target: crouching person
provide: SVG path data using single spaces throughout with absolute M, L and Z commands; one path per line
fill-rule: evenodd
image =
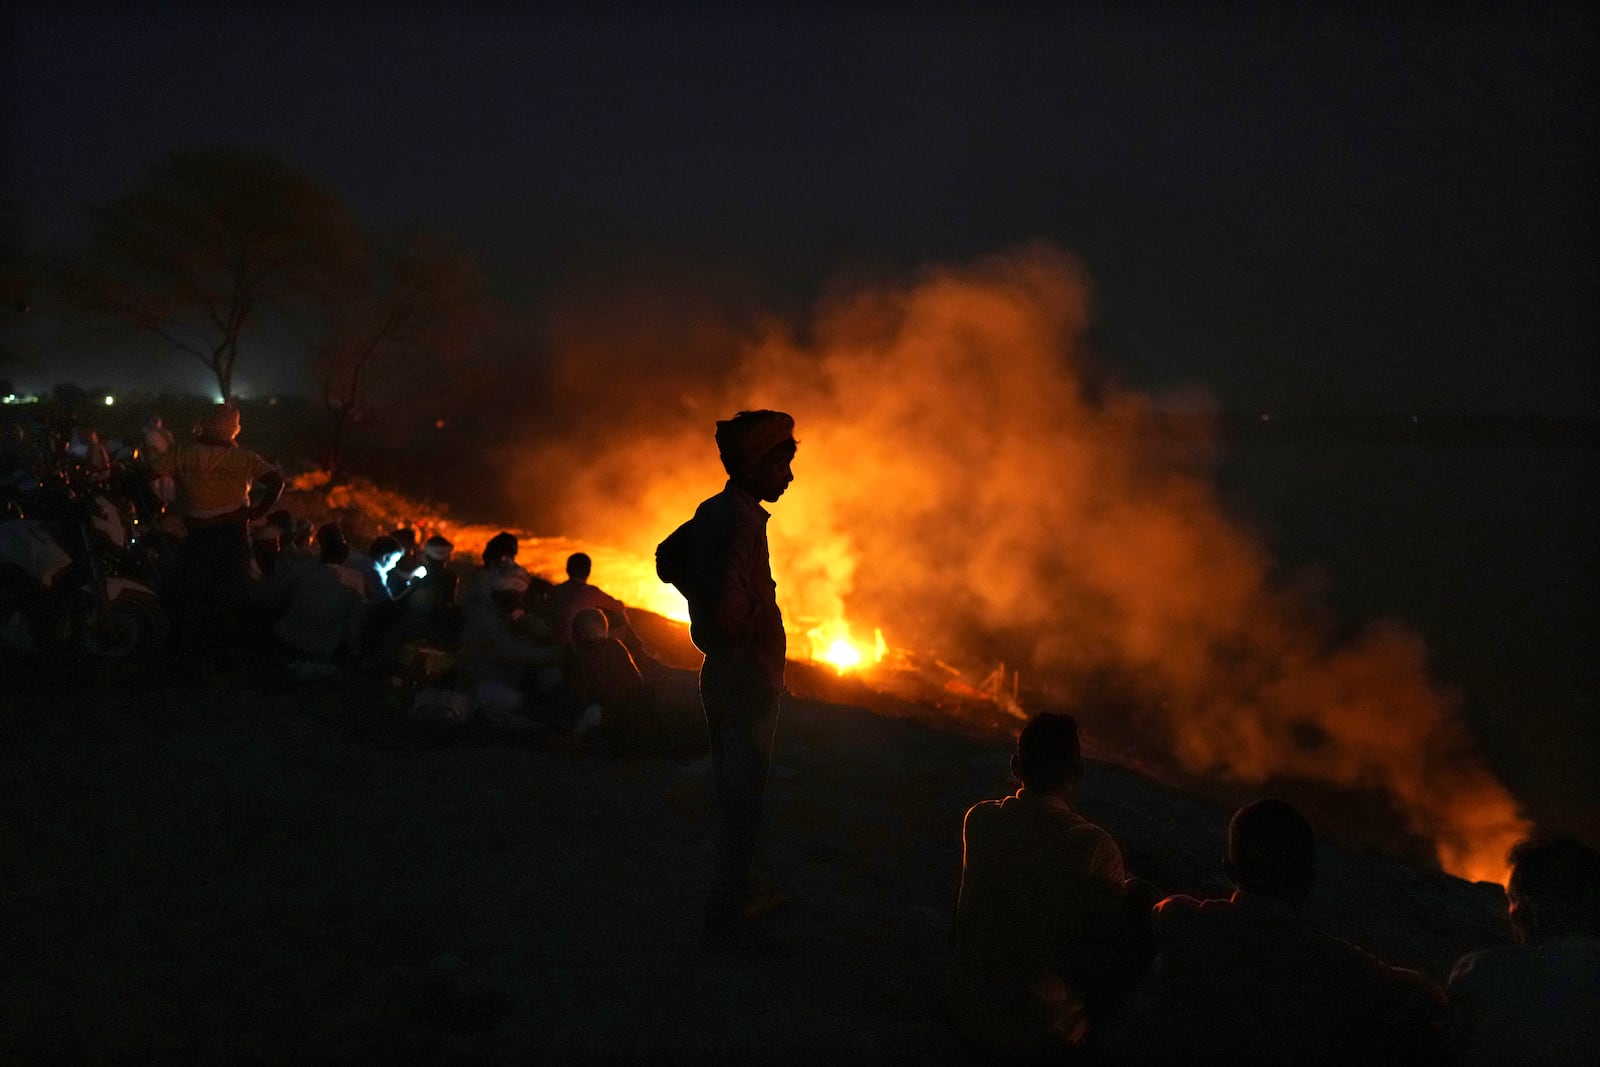
M 1074 812 L 1072 804 L 1084 770 L 1076 722 L 1069 714 L 1043 713 L 1030 720 L 1020 733 L 1010 767 L 1023 786 L 1014 796 L 977 804 L 965 814 L 963 864 L 954 927 L 954 952 L 946 983 L 946 1008 L 957 1032 L 971 1047 L 990 1055 L 1023 1059 L 1067 1057 L 1087 1047 L 1097 1022 L 1088 990 L 1101 976 L 1086 971 L 1118 961 L 1093 960 L 1085 947 L 1091 940 L 1107 946 L 1117 941 L 1103 932 L 1122 923 L 1129 910 L 1130 891 L 1120 848 L 1106 831 Z

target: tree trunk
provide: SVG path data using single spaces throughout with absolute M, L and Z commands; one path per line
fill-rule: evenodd
M 330 476 L 329 484 L 338 484 L 344 475 L 343 466 L 348 445 L 348 438 L 351 421 L 351 411 L 348 405 L 333 409 L 334 420 L 325 462 Z

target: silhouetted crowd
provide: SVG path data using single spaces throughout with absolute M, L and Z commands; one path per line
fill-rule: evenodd
M 436 534 L 419 545 L 414 531 L 404 528 L 374 538 L 363 552 L 352 550 L 337 522 L 313 528 L 280 510 L 271 514 L 253 538 L 255 566 L 262 578 L 252 585 L 249 604 L 258 633 L 268 633 L 291 674 L 329 674 L 356 663 L 385 673 L 403 711 L 411 721 L 461 725 L 475 723 L 505 732 L 540 737 L 561 748 L 578 748 L 585 738 L 614 750 L 626 747 L 650 729 L 656 700 L 644 673 L 661 669 L 633 631 L 624 604 L 588 582 L 593 562 L 582 552 L 567 559 L 567 580 L 556 584 L 532 574 L 516 562 L 520 546 L 515 535 L 502 531 L 485 544 L 479 566 L 460 566 L 451 542 Z
M 278 506 L 285 482 L 276 466 L 238 443 L 241 424 L 238 407 L 221 403 L 200 419 L 189 440 L 175 441 L 158 416 L 144 424 L 143 460 L 155 493 L 166 502 L 169 534 L 163 545 L 161 594 L 173 624 L 173 645 L 183 663 L 276 668 L 299 677 L 340 674 L 354 667 L 388 680 L 390 703 L 410 722 L 449 726 L 477 726 L 540 738 L 570 750 L 588 741 L 621 748 L 648 731 L 655 700 L 643 671 L 660 670 L 630 626 L 624 604 L 589 583 L 592 561 L 582 552 L 569 557 L 566 581 L 553 584 L 518 565 L 519 540 L 507 531 L 490 538 L 476 567 L 458 559 L 449 540 L 437 534 L 419 543 L 415 530 L 403 527 L 354 547 L 338 521 L 315 526 Z
M 1222 870 L 1236 890 L 1226 900 L 1168 896 L 1127 873 L 1118 843 L 1072 808 L 1084 767 L 1073 717 L 1048 712 L 1031 718 L 1019 735 L 1012 766 L 1023 787 L 1012 797 L 976 804 L 964 818 L 962 874 L 954 924 L 954 952 L 946 983 L 946 1005 L 953 1027 L 972 1048 L 1001 1060 L 1147 1064 L 1359 1064 L 1376 1063 L 1571 1064 L 1600 1062 L 1600 854 L 1571 837 L 1522 841 L 1510 854 L 1509 918 L 1517 944 L 1471 953 L 1456 963 L 1444 988 L 1417 971 L 1391 965 L 1312 926 L 1302 916 L 1316 880 L 1314 833 L 1305 818 L 1284 800 L 1265 798 L 1239 808 L 1229 823 Z

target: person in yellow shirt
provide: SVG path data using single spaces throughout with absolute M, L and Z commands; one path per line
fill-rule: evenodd
M 178 445 L 157 458 L 152 466 L 157 486 L 182 519 L 187 533 L 169 591 L 169 610 L 174 619 L 178 644 L 191 650 L 202 642 L 214 646 L 232 641 L 237 635 L 251 557 L 248 524 L 252 517 L 270 510 L 283 491 L 283 480 L 278 468 L 252 451 L 239 447 L 236 440 L 241 428 L 239 409 L 230 403 L 215 407 L 195 427 L 193 441 Z M 260 498 L 252 507 L 251 488 L 259 486 Z

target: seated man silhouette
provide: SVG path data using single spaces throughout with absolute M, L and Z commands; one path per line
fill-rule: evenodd
M 431 615 L 458 629 L 460 624 L 459 611 L 459 575 L 453 564 L 454 544 L 440 535 L 433 535 L 425 542 L 417 571 L 413 575 L 405 595 Z
M 331 522 L 318 529 L 316 539 L 321 561 L 297 576 L 287 592 L 287 604 L 273 626 L 273 632 L 280 643 L 301 656 L 325 659 L 352 660 L 361 650 L 361 639 L 365 617 L 364 582 L 360 574 L 348 566 L 349 546 L 340 528 Z
M 392 535 L 401 550 L 401 556 L 387 574 L 386 579 L 388 590 L 392 598 L 397 598 L 406 590 L 413 574 L 422 563 L 422 550 L 418 543 L 416 531 L 408 526 L 395 529 Z
M 1507 891 L 1510 919 L 1517 944 L 1468 954 L 1456 964 L 1449 979 L 1452 1042 L 1458 1061 L 1468 1063 L 1600 1064 L 1600 853 L 1571 837 L 1520 841 L 1510 852 L 1512 872 Z
M 1239 809 L 1229 823 L 1224 870 L 1236 889 L 1230 899 L 1204 900 L 1173 896 L 1157 904 L 1152 919 L 1157 956 L 1148 976 L 1111 1028 L 1104 1048 L 1112 1062 L 1171 1064 L 1212 1063 L 1408 1063 L 1437 1061 L 1442 1053 L 1443 1000 L 1440 989 L 1422 975 L 1386 965 L 1352 945 L 1311 928 L 1300 915 L 1315 880 L 1315 842 L 1311 827 L 1296 809 L 1281 800 L 1263 798 Z
M 460 584 L 459 601 L 464 621 L 470 623 L 473 618 L 493 611 L 494 588 L 498 580 L 502 585 L 509 575 L 523 579 L 524 591 L 532 577 L 516 561 L 520 548 L 518 537 L 507 531 L 501 531 L 486 542 L 481 553 L 482 566 L 468 570 Z
M 499 557 L 482 574 L 483 596 L 468 604 L 456 661 L 458 683 L 472 697 L 481 716 L 495 726 L 519 732 L 530 730 L 542 718 L 541 695 L 557 688 L 562 652 L 542 622 L 526 614 L 521 605 L 528 586 L 528 575 L 508 557 Z
M 386 659 L 393 660 L 407 644 L 419 641 L 441 648 L 452 649 L 458 647 L 463 622 L 461 609 L 458 603 L 458 574 L 452 565 L 453 543 L 438 535 L 427 539 L 418 563 L 396 601 L 397 616 L 384 641 L 383 654 Z
M 370 605 L 390 602 L 394 599 L 388 584 L 389 573 L 403 554 L 403 550 L 397 539 L 387 535 L 380 535 L 372 540 L 366 552 L 350 551 L 348 565 L 363 577 L 366 602 Z
M 1122 853 L 1110 834 L 1073 811 L 1072 802 L 1084 772 L 1076 721 L 1066 714 L 1042 713 L 1029 720 L 1019 735 L 1010 768 L 1023 785 L 1014 796 L 976 804 L 965 815 L 963 864 L 954 927 L 954 953 L 946 985 L 946 1005 L 957 1032 L 970 1045 L 991 1055 L 1031 1058 L 1062 1056 L 1088 1043 L 1091 1028 L 1082 953 L 1086 931 L 1116 923 L 1128 893 Z
M 625 748 L 642 733 L 650 710 L 650 693 L 630 652 L 618 638 L 610 636 L 607 616 L 601 610 L 590 608 L 578 612 L 573 621 L 574 646 L 568 651 L 564 668 L 564 679 L 579 705 L 586 709 L 598 707 L 602 734 L 608 746 L 614 749 Z
M 581 611 L 599 610 L 607 619 L 609 635 L 623 644 L 634 658 L 636 665 L 648 674 L 660 666 L 632 628 L 624 603 L 589 582 L 593 566 L 591 556 L 580 552 L 569 555 L 565 567 L 567 580 L 549 588 L 545 596 L 546 617 L 559 640 L 568 648 L 574 647 L 576 640 L 572 624 Z
M 605 613 L 610 631 L 620 633 L 627 625 L 626 607 L 621 601 L 588 582 L 593 569 L 591 557 L 584 552 L 570 554 L 565 565 L 567 580 L 556 585 L 549 591 L 548 600 L 551 624 L 558 638 L 569 648 L 574 644 L 573 622 L 580 611 L 597 610 Z

